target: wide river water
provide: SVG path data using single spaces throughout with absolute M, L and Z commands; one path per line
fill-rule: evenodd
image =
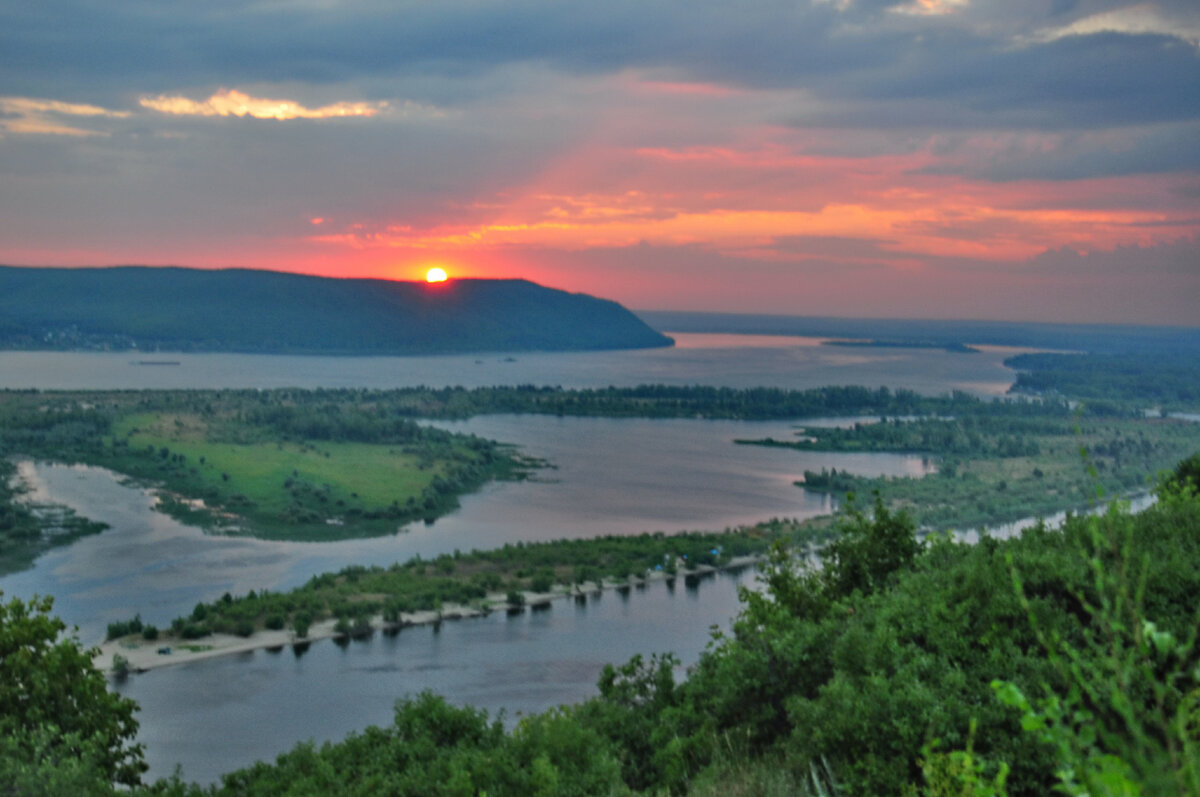
M 508 442 L 554 465 L 525 482 L 493 484 L 463 499 L 461 509 L 428 526 L 418 523 L 388 537 L 332 543 L 288 543 L 209 535 L 152 511 L 153 496 L 99 469 L 22 461 L 19 471 L 37 499 L 65 504 L 113 528 L 42 556 L 29 571 L 0 578 L 0 590 L 9 595 L 52 594 L 59 614 L 78 627 L 84 643 L 99 642 L 106 623 L 136 613 L 162 626 L 200 600 L 262 588 L 281 590 L 349 564 L 377 564 L 513 542 L 655 531 L 714 530 L 772 517 L 809 517 L 833 510 L 828 498 L 793 486 L 804 470 L 834 467 L 864 474 L 920 474 L 933 466 L 917 457 L 886 454 L 831 454 L 733 445 L 734 438 L 792 435 L 794 423 L 487 416 L 442 426 Z M 673 651 L 687 664 L 698 658 L 713 625 L 726 626 L 737 610 L 736 585 L 754 580 L 748 575 L 714 577 L 695 590 L 656 584 L 623 598 L 612 592 L 582 605 L 562 601 L 546 611 L 455 622 L 349 644 L 317 643 L 305 654 L 263 652 L 151 671 L 115 685 L 141 704 L 140 719 L 152 776 L 168 774 L 179 763 L 186 778 L 209 782 L 221 773 L 276 754 L 305 739 L 332 740 L 370 724 L 387 724 L 395 698 L 424 689 L 512 716 L 588 697 L 604 662 L 620 663 L 634 654 Z M 802 388 L 833 384 L 904 387 L 935 394 L 957 389 L 994 396 L 1008 388 L 1014 375 L 1000 363 L 1012 350 L 990 348 L 976 355 L 919 350 L 822 347 L 810 338 L 679 335 L 676 348 L 626 352 L 465 357 L 385 358 L 276 357 L 249 355 L 152 355 L 179 365 L 140 365 L 128 354 L 0 353 L 0 388 L 373 387 L 527 384 L 579 387 L 653 383 Z

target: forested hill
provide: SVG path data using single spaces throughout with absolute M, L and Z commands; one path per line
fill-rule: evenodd
M 499 351 L 620 349 L 668 346 L 672 343 L 615 302 L 548 288 L 523 280 L 462 279 L 433 284 L 367 279 L 337 279 L 267 271 L 136 267 L 90 268 L 29 268 L 0 266 L 0 349 L 117 349 L 391 355 Z

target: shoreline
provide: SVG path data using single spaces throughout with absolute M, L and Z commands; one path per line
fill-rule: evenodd
M 337 619 L 329 618 L 312 624 L 306 637 L 296 637 L 294 630 L 257 630 L 249 637 L 215 633 L 195 640 L 186 640 L 164 635 L 155 640 L 146 640 L 135 634 L 103 642 L 94 648 L 93 665 L 110 677 L 118 678 L 162 668 L 254 651 L 289 646 L 307 646 L 319 641 L 338 638 L 352 638 L 359 635 L 339 633 L 335 630 Z M 607 591 L 625 591 L 657 581 L 665 581 L 673 576 L 655 570 L 641 578 L 622 582 L 589 582 L 573 587 L 565 587 L 546 593 L 523 592 L 524 604 L 510 604 L 503 593 L 489 593 L 482 606 L 448 605 L 441 610 L 403 613 L 399 622 L 385 622 L 380 614 L 371 618 L 370 629 L 361 636 L 413 626 L 486 616 L 494 611 L 523 612 L 528 608 L 547 606 L 555 601 Z M 735 572 L 756 566 L 767 559 L 765 555 L 736 557 L 721 566 L 704 566 L 676 572 L 674 578 L 701 578 L 721 572 Z M 123 656 L 127 663 L 124 673 L 113 669 L 116 655 Z
M 516 613 L 551 605 L 555 600 L 579 597 L 607 591 L 627 592 L 634 588 L 644 588 L 647 584 L 672 578 L 702 578 L 722 572 L 735 572 L 757 566 L 768 559 L 767 554 L 732 557 L 727 563 L 717 566 L 703 565 L 678 572 L 674 576 L 654 570 L 625 582 L 586 582 L 576 586 L 558 585 L 550 593 L 523 591 L 524 602 L 519 605 L 509 604 L 505 593 L 489 593 L 479 605 L 448 604 L 442 609 L 402 613 L 398 622 L 385 621 L 379 613 L 371 617 L 369 630 L 349 634 L 336 631 L 336 617 L 313 622 L 306 637 L 297 637 L 291 629 L 280 630 L 258 629 L 249 638 L 218 632 L 192 641 L 165 635 L 152 641 L 133 635 L 106 641 L 94 647 L 93 665 L 110 677 L 118 678 L 162 668 L 263 649 L 303 646 L 329 639 L 350 639 L 417 626 L 486 616 L 497 611 Z M 1001 539 L 1017 535 L 1040 518 L 1024 518 L 980 529 L 951 530 L 960 542 L 973 545 L 982 536 L 994 536 Z M 1155 502 L 1153 493 L 1141 492 L 1130 496 L 1117 496 L 1115 500 L 1126 500 L 1139 510 Z M 1069 510 L 1064 510 L 1044 519 L 1051 529 L 1058 527 Z M 126 658 L 127 666 L 124 672 L 114 671 L 113 664 L 117 654 Z M 810 558 L 824 546 L 805 545 L 804 555 Z M 1110 502 L 1081 512 L 1087 514 L 1102 511 Z M 917 529 L 918 536 L 925 538 L 932 529 Z M 160 648 L 169 648 L 169 654 L 158 653 Z

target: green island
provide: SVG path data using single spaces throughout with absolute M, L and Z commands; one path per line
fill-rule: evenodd
M 379 627 L 398 628 L 429 612 L 433 618 L 521 609 L 528 603 L 566 594 L 582 595 L 605 587 L 626 591 L 657 575 L 673 585 L 678 577 L 691 587 L 719 568 L 744 567 L 761 559 L 778 540 L 791 545 L 821 545 L 833 533 L 828 519 L 804 524 L 777 518 L 747 527 L 716 532 L 661 533 L 505 545 L 495 550 L 448 553 L 428 560 L 417 557 L 385 568 L 354 566 L 313 577 L 307 584 L 285 593 L 262 591 L 235 597 L 227 593 L 213 602 L 199 603 L 189 615 L 175 618 L 168 630 L 145 624 L 139 618 L 109 624 L 107 638 L 129 649 L 141 642 L 173 643 L 221 634 L 249 637 L 261 631 L 291 630 L 289 641 L 306 639 L 313 624 L 332 619 L 334 637 L 365 635 Z M 171 663 L 166 658 L 153 663 Z
M 145 765 L 136 735 L 136 703 L 104 689 L 104 677 L 52 613 L 51 600 L 0 602 L 0 783 L 6 793 L 193 795 L 335 794 L 456 795 L 876 795 L 1195 794 L 1200 792 L 1200 613 L 1194 599 L 1200 592 L 1200 455 L 1193 455 L 1157 486 L 1158 503 L 1136 515 L 1117 503 L 1100 516 L 1071 516 L 1060 531 L 1036 527 L 1015 538 L 968 545 L 938 534 L 920 541 L 911 518 L 878 502 L 869 514 L 854 509 L 839 518 L 818 570 L 778 541 L 762 569 L 763 591 L 744 591 L 742 610 L 728 632 L 715 632 L 710 646 L 682 682 L 670 653 L 604 667 L 595 698 L 511 722 L 426 692 L 396 701 L 393 723 L 353 733 L 341 742 L 305 743 L 202 788 L 175 778 L 141 783 Z
M 834 469 L 806 470 L 798 487 L 837 494 L 881 495 L 891 509 L 905 508 L 919 525 L 931 529 L 972 528 L 1084 508 L 1096 500 L 1098 489 L 1109 495 L 1130 495 L 1147 490 L 1152 478 L 1200 447 L 1200 424 L 1179 419 L 1097 415 L 1082 410 L 1066 416 L 1037 402 L 1008 405 L 1013 414 L 973 413 L 963 405 L 953 418 L 896 418 L 856 423 L 850 428 L 799 428 L 795 440 L 740 440 L 736 442 L 809 451 L 910 453 L 934 458 L 937 472 L 921 477 L 867 478 Z
M 868 479 L 841 472 L 807 472 L 801 487 L 835 493 L 882 494 L 891 509 L 907 508 L 922 527 L 967 528 L 1086 506 L 1098 485 L 1117 495 L 1146 489 L 1152 477 L 1200 445 L 1200 425 L 1176 419 L 1147 417 L 1144 408 L 1162 393 L 1151 387 L 1167 366 L 1150 362 L 1146 380 L 1115 381 L 1100 368 L 1078 368 L 1095 378 L 1073 389 L 1091 396 L 1081 405 L 1065 395 L 1017 396 L 1000 402 L 960 393 L 929 397 L 912 391 L 850 386 L 797 390 L 658 385 L 578 390 L 537 386 L 377 390 L 0 391 L 0 456 L 103 466 L 158 489 L 160 510 L 217 532 L 273 539 L 324 540 L 391 534 L 407 523 L 435 518 L 457 507 L 458 497 L 493 479 L 519 479 L 541 465 L 509 446 L 420 424 L 420 419 L 463 419 L 482 414 L 525 413 L 564 416 L 763 420 L 869 416 L 853 428 L 806 431 L 791 440 L 739 440 L 806 450 L 915 453 L 932 458 L 937 473 L 923 478 Z M 19 570 L 48 548 L 102 528 L 59 508 L 24 505 L 7 462 L 0 498 L 0 572 Z M 1088 450 L 1090 469 L 1080 467 L 1079 449 Z M 1189 395 L 1179 387 L 1172 393 L 1180 403 Z
M 159 489 L 159 508 L 175 516 L 226 534 L 243 534 L 272 539 L 324 540 L 394 533 L 404 523 L 435 518 L 457 506 L 457 497 L 492 479 L 522 478 L 537 463 L 498 443 L 425 426 L 375 406 L 355 394 L 327 395 L 315 390 L 296 402 L 296 392 L 222 391 L 36 392 L 22 391 L 0 393 L 0 455 L 101 466 Z M 1 568 L 10 572 L 47 546 L 69 541 L 72 535 L 60 533 L 64 513 L 32 513 L 15 500 L 18 491 L 8 485 L 0 496 Z M 6 462 L 5 485 L 11 481 L 11 463 Z
M 1019 355 L 1006 360 L 1005 364 L 1019 371 L 1012 391 L 1032 395 L 1065 396 L 1084 401 L 1094 407 L 1110 407 L 1120 410 L 1136 404 L 1137 408 L 1194 411 L 1200 404 L 1200 364 L 1193 349 L 1175 352 L 1145 351 L 1136 353 L 1074 354 L 1034 353 Z

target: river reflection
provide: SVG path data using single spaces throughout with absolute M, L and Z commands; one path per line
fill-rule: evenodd
M 578 702 L 595 694 L 595 684 L 605 663 L 621 664 L 633 655 L 673 651 L 685 665 L 695 663 L 707 642 L 712 624 L 725 627 L 738 609 L 737 586 L 756 583 L 752 570 L 738 574 L 717 574 L 688 589 L 680 577 L 673 589 L 657 581 L 624 597 L 612 590 L 584 601 L 558 600 L 547 610 L 511 616 L 498 612 L 487 617 L 405 629 L 393 637 L 378 633 L 368 640 L 340 646 L 328 640 L 314 644 L 300 657 L 289 647 L 274 653 L 263 651 L 152 671 L 123 679 L 115 688 L 140 703 L 141 734 L 153 777 L 169 775 L 178 763 L 186 779 L 209 783 L 222 773 L 273 757 L 303 740 L 332 741 L 370 725 L 390 725 L 394 700 L 429 688 L 455 702 L 488 709 L 492 714 L 505 708 L 509 720 L 562 704 Z

